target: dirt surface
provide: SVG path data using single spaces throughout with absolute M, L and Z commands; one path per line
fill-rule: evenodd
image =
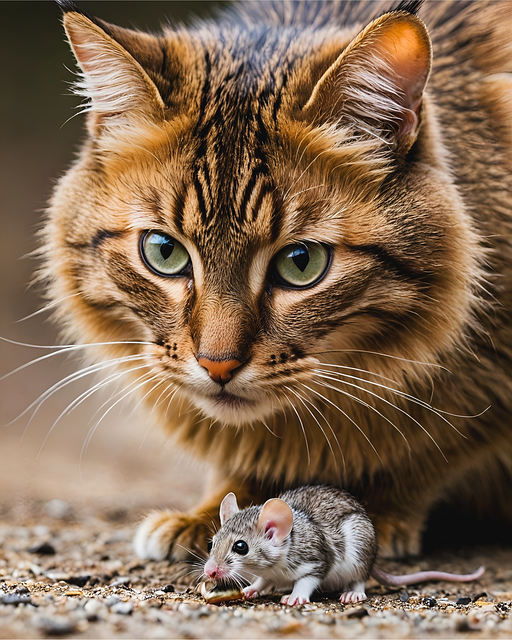
M 341 605 L 335 596 L 319 596 L 313 603 L 299 607 L 280 606 L 276 597 L 219 605 L 207 605 L 194 586 L 200 574 L 198 565 L 172 566 L 165 562 L 142 562 L 134 556 L 131 543 L 138 512 L 112 508 L 93 509 L 89 506 L 56 499 L 47 502 L 39 501 L 24 505 L 24 513 L 14 507 L 5 511 L 0 529 L 0 638 L 68 637 L 73 638 L 261 638 L 286 637 L 313 638 L 512 638 L 512 548 L 501 547 L 464 549 L 456 553 L 438 553 L 406 564 L 390 561 L 380 564 L 388 572 L 401 573 L 430 568 L 469 573 L 484 563 L 487 569 L 483 579 L 471 584 L 430 583 L 393 591 L 369 582 L 368 601 L 358 605 Z

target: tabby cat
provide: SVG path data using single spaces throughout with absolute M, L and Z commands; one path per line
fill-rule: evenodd
M 383 554 L 417 553 L 428 513 L 440 500 L 466 503 L 472 511 L 512 520 L 512 333 L 509 310 L 512 303 L 512 39 L 512 14 L 509 3 L 475 2 L 306 2 L 245 2 L 225 10 L 217 20 L 152 35 L 111 25 L 87 14 L 67 0 L 60 0 L 66 32 L 82 73 L 75 91 L 85 98 L 88 138 L 78 159 L 55 188 L 44 231 L 45 280 L 67 338 L 89 346 L 86 353 L 109 364 L 110 377 L 126 382 L 126 395 L 138 395 L 178 446 L 213 466 L 206 499 L 190 513 L 154 512 L 141 523 L 134 544 L 141 558 L 181 560 L 189 548 L 205 547 L 223 495 L 235 490 L 242 507 L 292 486 L 323 483 L 345 488 L 364 502 L 378 530 Z

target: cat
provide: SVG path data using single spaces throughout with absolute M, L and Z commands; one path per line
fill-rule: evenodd
M 242 508 L 302 484 L 328 484 L 348 490 L 363 502 L 378 531 L 382 555 L 418 554 L 428 512 L 442 500 L 465 504 L 472 512 L 512 521 L 512 453 L 511 204 L 512 13 L 507 3 L 477 2 L 244 2 L 223 11 L 217 21 L 198 22 L 190 28 L 167 28 L 158 36 L 115 26 L 89 15 L 67 0 L 60 0 L 66 33 L 82 73 L 75 92 L 84 97 L 88 137 L 77 160 L 55 187 L 43 232 L 44 279 L 66 339 L 89 345 L 86 353 L 106 363 L 159 420 L 176 445 L 212 465 L 205 500 L 190 512 L 157 511 L 148 515 L 137 531 L 134 549 L 143 559 L 189 559 L 189 550 L 205 549 L 223 497 L 234 490 Z

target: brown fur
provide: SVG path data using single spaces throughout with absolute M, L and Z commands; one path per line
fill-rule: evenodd
M 157 414 L 172 439 L 216 468 L 212 496 L 192 514 L 151 515 L 138 534 L 138 552 L 149 557 L 183 557 L 182 547 L 194 547 L 226 492 L 236 491 L 242 506 L 283 488 L 321 482 L 346 488 L 364 502 L 378 529 L 384 553 L 416 552 L 429 508 L 478 480 L 482 490 L 467 499 L 484 512 L 492 493 L 494 512 L 512 520 L 509 496 L 512 461 L 510 418 L 512 392 L 511 269 L 511 131 L 512 15 L 507 3 L 425 3 L 417 17 L 404 11 L 385 14 L 370 23 L 388 4 L 321 3 L 240 6 L 220 22 L 148 36 L 90 19 L 68 5 L 64 23 L 84 74 L 90 136 L 80 157 L 55 190 L 44 234 L 50 298 L 62 300 L 57 314 L 69 337 L 82 343 L 120 342 L 90 349 L 91 356 L 104 359 L 141 354 L 143 368 L 123 377 Z M 284 247 L 307 239 L 332 246 L 332 262 L 325 277 L 313 287 L 294 290 L 269 282 L 272 259 Z M 139 255 L 140 234 L 155 228 L 181 241 L 191 256 L 192 274 L 166 278 L 149 271 Z M 232 403 L 212 399 L 220 389 L 195 360 L 201 355 L 213 361 L 236 359 L 243 363 L 226 387 Z M 265 29 L 258 11 L 273 15 Z

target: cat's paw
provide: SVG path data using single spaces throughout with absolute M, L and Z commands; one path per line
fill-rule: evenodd
M 184 513 L 167 511 L 155 511 L 147 516 L 138 528 L 133 543 L 136 554 L 143 559 L 158 561 L 168 559 L 173 562 L 190 561 L 193 557 L 196 561 L 198 555 L 206 560 L 208 556 L 207 551 L 207 541 L 211 536 L 210 528 L 204 517 Z
M 419 520 L 407 521 L 398 519 L 378 517 L 374 519 L 374 524 L 377 531 L 379 544 L 379 556 L 385 558 L 396 558 L 419 555 L 421 551 L 421 535 L 423 527 L 423 522 Z

